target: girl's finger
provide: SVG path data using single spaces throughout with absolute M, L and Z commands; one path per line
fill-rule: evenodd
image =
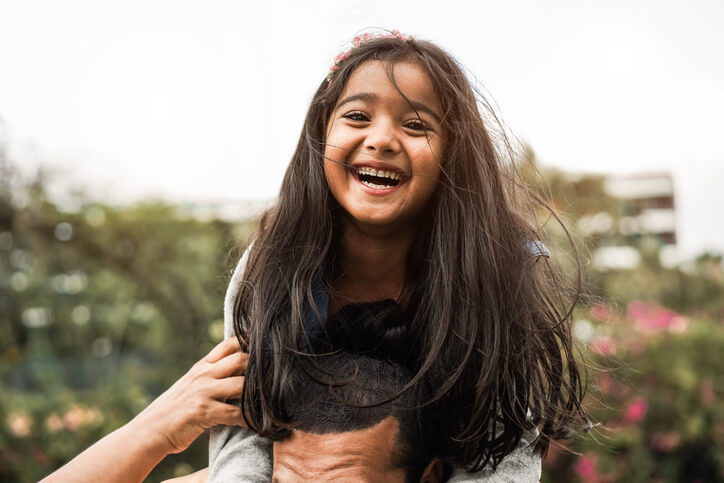
M 212 365 L 209 372 L 210 375 L 216 378 L 223 378 L 235 375 L 244 375 L 247 367 L 248 359 L 248 354 L 240 352 L 238 352 L 226 356 Z
M 240 352 L 241 348 L 238 341 L 235 337 L 230 337 L 217 344 L 202 360 L 209 363 L 214 363 L 226 356 L 235 352 Z

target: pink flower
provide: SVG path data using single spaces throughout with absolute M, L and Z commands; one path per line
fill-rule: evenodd
M 590 346 L 592 350 L 600 354 L 605 355 L 614 355 L 616 352 L 616 344 L 613 338 L 606 336 L 595 336 L 590 342 Z
M 671 330 L 674 332 L 682 332 L 686 330 L 688 326 L 688 319 L 671 310 L 662 307 L 655 303 L 646 303 L 642 301 L 632 301 L 628 306 L 627 313 L 630 318 L 633 319 L 635 328 L 642 333 L 649 333 L 661 330 Z
M 648 405 L 646 400 L 642 397 L 638 397 L 630 404 L 625 413 L 624 418 L 625 422 L 629 424 L 636 424 L 644 418 L 646 414 Z
M 348 59 L 351 54 L 351 51 L 343 51 L 335 57 L 334 61 L 336 65 L 337 64 L 340 63 Z
M 606 321 L 610 319 L 613 315 L 613 311 L 607 304 L 603 303 L 597 303 L 590 308 L 590 314 L 591 318 L 597 321 Z
M 394 30 L 390 33 L 389 37 L 399 39 L 403 41 L 407 41 L 408 39 L 408 35 L 402 33 L 398 30 Z
M 367 32 L 354 37 L 352 41 L 352 46 L 350 49 L 339 54 L 334 59 L 334 64 L 327 76 L 327 80 L 330 81 L 334 72 L 338 69 L 338 65 L 349 58 L 353 49 L 358 48 L 363 43 L 382 38 L 397 38 L 407 42 L 410 37 L 395 30 L 388 34 L 382 34 L 378 33 L 376 34 Z
M 596 471 L 594 462 L 589 458 L 585 456 L 581 456 L 577 461 L 573 467 L 575 473 L 579 475 L 583 479 L 587 481 L 593 479 L 596 475 Z

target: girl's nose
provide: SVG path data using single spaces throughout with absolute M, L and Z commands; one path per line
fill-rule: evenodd
M 400 143 L 398 138 L 398 134 L 394 126 L 389 122 L 379 121 L 368 127 L 369 131 L 365 139 L 364 146 L 366 152 L 379 154 L 394 154 L 400 150 Z

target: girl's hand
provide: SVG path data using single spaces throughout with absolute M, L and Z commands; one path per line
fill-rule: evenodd
M 225 402 L 230 399 L 240 399 L 249 354 L 242 352 L 238 340 L 232 337 L 221 342 L 202 359 L 193 365 L 190 370 L 145 409 L 130 423 L 165 447 L 167 453 L 178 453 L 187 448 L 204 430 L 219 424 L 245 426 L 241 410 L 238 406 Z

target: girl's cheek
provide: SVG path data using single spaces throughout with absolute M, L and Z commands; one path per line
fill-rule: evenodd
M 345 155 L 345 151 L 342 147 L 335 143 L 335 139 L 331 138 L 326 141 L 325 158 L 325 163 L 334 162 L 343 162 Z

